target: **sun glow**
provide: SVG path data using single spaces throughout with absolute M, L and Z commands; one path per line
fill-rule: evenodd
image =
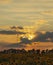
M 34 38 L 34 35 L 33 34 L 29 34 L 28 37 L 29 41 L 30 40 Z
M 27 34 L 25 35 L 21 35 L 21 37 L 26 38 L 28 38 L 28 40 L 32 40 L 35 36 L 34 34 Z

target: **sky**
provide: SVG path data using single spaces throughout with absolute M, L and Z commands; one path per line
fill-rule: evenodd
M 0 49 L 11 48 L 15 48 L 13 47 L 18 48 L 24 48 L 28 49 L 29 46 L 30 50 L 32 48 L 37 48 L 35 47 L 39 48 L 39 44 L 41 49 L 44 48 L 53 48 L 53 0 L 0 0 Z M 35 43 L 35 41 L 37 43 L 37 47 Z M 24 42 L 23 40 L 24 37 Z

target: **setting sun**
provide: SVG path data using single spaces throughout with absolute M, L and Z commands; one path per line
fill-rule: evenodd
M 34 35 L 33 34 L 29 34 L 28 37 L 29 41 L 30 40 L 34 38 Z

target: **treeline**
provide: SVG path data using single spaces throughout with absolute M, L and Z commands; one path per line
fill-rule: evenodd
M 36 49 L 28 50 L 28 51 L 24 49 L 19 50 L 21 49 L 9 49 L 7 50 L 0 51 L 0 55 L 2 52 L 3 54 L 14 53 L 30 53 L 34 54 L 32 53 L 38 54 L 42 54 L 53 53 L 53 49 L 49 50 L 48 49 L 44 50 L 41 51 L 40 49 L 34 50 Z
M 7 50 L 1 51 L 0 54 L 0 65 L 53 65 L 53 49 L 49 50 L 48 49 L 46 50 L 39 51 L 41 50 L 39 49 L 36 50 L 34 49 L 26 51 L 25 49 L 20 50 L 18 49 L 19 50 L 13 49 L 9 49 Z

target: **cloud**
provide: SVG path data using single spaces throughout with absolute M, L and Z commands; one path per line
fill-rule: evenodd
M 21 36 L 20 41 L 21 39 L 21 43 L 27 44 L 31 44 L 32 43 L 31 40 L 30 40 L 27 38 L 22 38 Z
M 14 31 L 8 30 L 2 30 L 1 29 L 0 34 L 12 35 L 17 34 L 27 34 L 23 32 L 21 32 L 17 31 L 19 32 L 12 30 Z
M 13 29 L 17 29 L 17 27 L 15 26 L 13 26 L 9 28 Z
M 13 26 L 9 28 L 14 29 L 21 29 L 22 30 L 24 28 L 20 26 L 16 27 L 18 26 Z
M 25 49 L 38 48 L 42 48 L 40 49 L 45 48 L 51 48 L 52 47 L 53 39 L 53 32 L 46 32 L 42 31 L 44 32 L 40 31 L 42 32 L 36 32 L 35 34 L 36 36 L 32 39 L 30 40 L 26 37 L 22 37 L 20 38 L 20 42 L 15 43 L 11 43 L 9 44 L 8 42 L 4 43 L 6 42 L 2 42 L 0 43 L 1 49 L 4 48 L 2 49 L 7 48 L 16 48 L 20 49 L 25 48 Z M 37 48 L 36 46 L 37 44 Z M 39 45 L 39 43 L 40 43 L 40 44 Z M 48 44 L 49 43 L 51 44 Z M 49 46 L 48 47 L 48 45 L 49 45 Z
M 22 38 L 21 36 L 20 40 L 21 41 L 17 43 L 13 43 L 6 45 L 5 46 L 5 47 L 16 48 L 23 48 L 27 47 L 27 44 L 30 44 L 28 45 L 32 44 L 31 40 L 28 40 L 28 38 Z
M 31 41 L 36 42 L 53 42 L 53 32 L 47 32 L 43 34 L 44 33 L 38 32 L 37 33 L 37 37 L 36 37 Z
M 0 0 L 0 9 L 1 11 L 0 11 L 0 21 L 2 21 L 2 22 L 0 22 L 0 25 L 4 25 L 5 24 L 5 25 L 17 25 L 18 24 L 18 25 L 28 25 L 29 26 L 29 25 L 32 25 L 31 23 L 32 23 L 31 21 L 33 21 L 33 25 L 35 23 L 35 20 L 37 20 L 40 19 L 41 20 L 41 19 L 46 19 L 47 18 L 47 20 L 50 19 L 49 22 L 53 21 L 53 19 L 52 16 L 48 15 L 48 18 L 47 15 L 41 14 L 42 12 L 45 12 L 45 11 L 50 11 L 50 9 L 53 9 L 53 3 L 52 3 L 52 0 L 49 1 L 48 0 L 46 1 L 46 0 L 42 1 L 42 0 L 39 1 L 36 1 L 36 0 L 28 0 L 26 1 L 26 0 L 23 0 L 21 1 L 21 0 Z M 6 5 L 7 2 L 12 1 L 12 3 Z M 51 15 L 53 12 L 51 11 Z M 5 5 L 3 4 L 2 3 L 5 3 Z M 30 17 L 32 17 L 31 19 Z M 1 2 L 3 2 L 1 3 Z M 47 4 L 47 3 L 49 3 Z M 4 23 L 4 22 L 6 22 Z M 6 3 L 5 2 L 6 2 Z M 47 13 L 47 12 L 46 12 Z M 50 12 L 49 12 L 50 13 Z M 51 19 L 52 18 L 52 19 Z M 8 21 L 8 22 L 7 22 Z M 30 22 L 30 23 L 29 23 Z
M 23 27 L 19 26 L 18 29 L 23 29 Z

